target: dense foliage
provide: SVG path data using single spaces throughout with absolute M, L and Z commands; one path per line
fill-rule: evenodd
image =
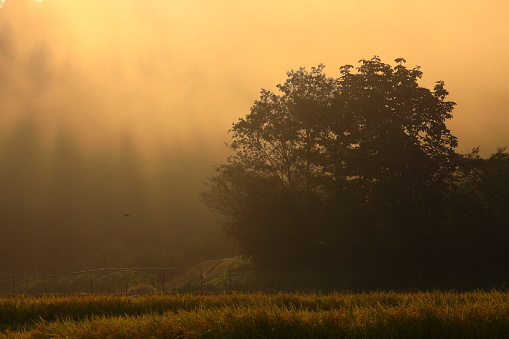
M 432 90 L 418 86 L 422 73 L 418 68 L 408 69 L 403 58 L 395 60 L 395 66 L 383 63 L 377 56 L 369 60 L 361 60 L 359 67 L 348 65 L 341 67 L 339 78 L 325 76 L 323 65 L 307 70 L 302 68 L 288 72 L 286 82 L 277 86 L 280 93 L 263 90 L 246 117 L 233 124 L 230 148 L 235 152 L 210 180 L 203 197 L 207 205 L 228 217 L 224 227 L 241 245 L 243 252 L 263 267 L 324 273 L 333 279 L 348 279 L 360 284 L 385 284 L 391 286 L 439 286 L 448 283 L 491 283 L 502 278 L 499 274 L 506 252 L 502 243 L 508 239 L 508 154 L 502 148 L 489 159 L 482 159 L 475 153 L 464 156 L 455 153 L 457 141 L 445 124 L 451 118 L 455 103 L 446 100 L 448 94 L 442 81 L 437 82 Z

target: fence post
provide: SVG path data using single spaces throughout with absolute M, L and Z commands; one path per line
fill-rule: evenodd
M 173 293 L 174 285 L 174 269 L 176 268 L 172 267 L 171 270 L 171 290 Z
M 91 277 L 90 280 L 90 294 L 93 294 L 93 277 Z
M 203 276 L 202 269 L 200 269 L 200 290 L 203 291 Z
M 125 294 L 128 295 L 128 279 L 126 276 L 125 283 Z
M 15 277 L 13 274 L 12 281 L 12 293 L 14 297 L 16 292 L 15 289 Z
M 45 281 L 44 277 L 42 278 L 44 289 L 44 294 L 47 294 L 47 290 Z

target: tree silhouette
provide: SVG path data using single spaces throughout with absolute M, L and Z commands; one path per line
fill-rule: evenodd
M 454 150 L 458 142 L 446 125 L 456 103 L 446 100 L 448 94 L 442 81 L 437 81 L 433 89 L 421 87 L 417 81 L 423 76 L 419 68 L 406 68 L 404 58 L 395 59 L 395 66 L 384 63 L 376 56 L 368 60 L 362 59 L 357 67 L 346 65 L 340 68 L 340 76 L 336 78 L 325 76 L 323 65 L 307 70 L 302 68 L 288 72 L 286 82 L 277 86 L 279 93 L 263 90 L 246 117 L 233 124 L 230 147 L 235 153 L 224 164 L 216 167 L 216 174 L 210 179 L 202 196 L 206 205 L 228 217 L 224 227 L 240 244 L 244 253 L 263 266 L 298 269 L 329 270 L 365 281 L 375 280 L 409 284 L 425 273 L 431 282 L 436 276 L 449 274 L 440 261 L 450 253 L 447 242 L 459 227 L 463 206 L 456 208 L 450 198 L 456 194 L 454 186 L 462 159 Z M 482 190 L 501 206 L 507 201 L 507 187 L 498 191 L 492 181 L 504 177 L 505 155 L 499 152 L 488 161 L 490 165 L 482 173 Z M 457 233 L 471 238 L 475 234 L 466 232 Z

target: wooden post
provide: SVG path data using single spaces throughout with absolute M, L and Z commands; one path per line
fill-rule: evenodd
M 44 289 L 44 294 L 47 294 L 47 290 L 45 280 L 46 279 L 42 278 Z
M 14 297 L 16 292 L 15 289 L 15 277 L 13 274 L 12 281 L 12 293 Z
M 90 281 L 90 294 L 93 294 L 93 279 L 91 276 Z
M 171 291 L 173 291 L 174 287 L 174 269 L 176 268 L 172 267 L 171 270 Z
M 203 291 L 203 278 L 202 269 L 200 269 L 200 290 Z
M 128 279 L 126 276 L 125 283 L 125 293 L 127 296 L 128 292 Z

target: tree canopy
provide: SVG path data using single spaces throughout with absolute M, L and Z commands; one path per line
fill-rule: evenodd
M 432 253 L 444 238 L 444 227 L 450 232 L 455 226 L 446 222 L 459 213 L 447 203 L 453 191 L 458 194 L 458 172 L 464 159 L 454 151 L 458 141 L 446 126 L 456 103 L 447 100 L 448 93 L 442 81 L 437 81 L 432 90 L 420 86 L 418 82 L 422 75 L 419 67 L 407 68 L 403 58 L 395 59 L 395 67 L 385 63 L 376 56 L 368 60 L 362 59 L 357 67 L 346 65 L 341 67 L 338 78 L 326 76 L 323 64 L 308 70 L 301 68 L 288 72 L 286 82 L 277 86 L 279 93 L 263 90 L 246 117 L 233 124 L 230 147 L 234 152 L 225 164 L 218 166 L 203 195 L 205 204 L 227 216 L 226 231 L 240 243 L 243 252 L 261 265 L 288 269 L 331 270 L 342 276 L 354 276 L 360 279 L 387 277 L 402 269 L 420 274 L 426 265 L 434 264 L 445 252 Z M 507 154 L 502 150 L 498 158 L 507 165 Z M 492 178 L 493 169 L 482 171 Z

